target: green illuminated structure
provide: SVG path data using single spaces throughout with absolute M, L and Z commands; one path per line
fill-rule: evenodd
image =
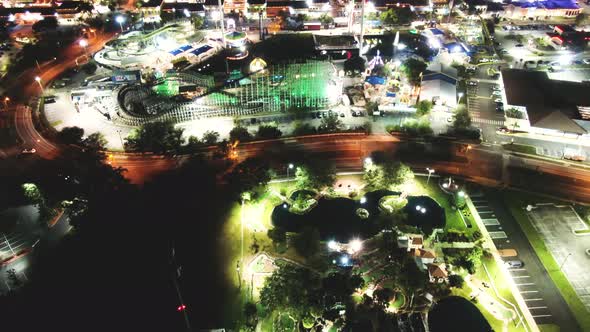
M 337 76 L 336 70 L 330 62 L 309 61 L 304 63 L 276 65 L 233 83 L 221 91 L 207 95 L 203 99 L 202 104 L 221 108 L 227 110 L 238 109 L 254 109 L 265 112 L 275 112 L 284 111 L 292 107 L 303 109 L 318 109 L 328 107 L 336 103 L 339 99 L 342 89 L 341 83 Z

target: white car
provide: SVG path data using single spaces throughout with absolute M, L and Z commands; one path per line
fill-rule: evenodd
M 522 261 L 518 260 L 512 260 L 510 261 L 506 261 L 505 264 L 507 268 L 520 268 L 524 266 L 524 264 Z
M 496 103 L 502 103 L 503 102 L 502 98 L 495 98 L 494 101 Z
M 501 94 L 501 91 L 492 91 L 492 96 L 499 96 L 497 97 L 501 96 L 502 92 Z
M 493 91 L 501 91 L 502 89 L 500 86 L 496 85 L 495 84 L 492 88 Z
M 468 84 L 470 86 L 477 86 L 478 84 L 478 82 L 476 81 L 468 81 L 467 85 Z

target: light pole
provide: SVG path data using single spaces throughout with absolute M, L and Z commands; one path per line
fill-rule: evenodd
M 435 170 L 430 168 L 426 168 L 426 169 L 428 173 L 427 181 L 427 185 L 429 184 L 429 180 L 433 172 L 434 174 Z
M 124 147 L 124 145 L 121 134 L 121 130 L 119 129 L 118 128 L 117 132 L 120 139 L 121 145 L 123 149 Z
M 288 163 L 287 172 L 287 178 L 289 178 L 289 173 L 290 169 L 293 169 L 294 167 L 294 166 L 291 162 L 289 165 Z
M 121 31 L 122 34 L 123 31 L 123 27 L 122 25 L 125 21 L 125 17 L 121 16 L 117 16 L 115 20 L 116 20 L 117 23 L 119 23 Z
M 10 100 L 10 98 L 6 96 L 3 100 L 4 102 L 5 107 L 6 109 L 8 108 L 8 104 Z
M 461 92 L 460 93 L 459 91 L 458 96 L 457 104 L 459 104 L 464 94 Z
M 41 79 L 38 75 L 37 77 L 36 75 L 35 80 L 39 85 L 41 89 L 42 93 L 44 93 L 44 88 L 41 82 Z
M 566 262 L 568 258 L 572 255 L 572 253 L 568 253 L 568 254 L 564 259 L 562 263 L 559 268 L 560 272 L 562 269 L 562 268 Z
M 79 42 L 79 44 L 84 50 L 85 55 L 87 55 L 87 49 L 88 43 L 85 39 L 81 39 Z

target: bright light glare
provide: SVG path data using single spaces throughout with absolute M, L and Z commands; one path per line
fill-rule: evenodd
M 431 48 L 438 49 L 442 47 L 441 42 L 435 37 L 429 37 L 428 40 L 428 42 Z
M 125 23 L 125 17 L 121 16 L 117 16 L 115 20 L 116 20 L 117 23 L 122 24 L 124 21 Z
M 83 39 L 79 41 L 79 45 L 82 47 L 84 47 L 88 46 L 88 42 L 85 40 Z
M 420 212 L 424 214 L 426 211 L 426 209 L 425 208 L 421 208 Z
M 344 265 L 348 265 L 349 261 L 349 258 L 346 256 L 342 256 L 340 259 L 341 264 Z
M 40 82 L 41 80 L 42 79 L 38 76 L 36 76 L 35 79 L 35 81 Z
M 558 62 L 562 65 L 566 65 L 570 64 L 573 60 L 573 55 L 571 54 L 564 54 L 560 56 Z
M 416 208 L 417 211 L 420 211 L 421 210 L 421 206 L 419 205 L 417 205 Z
M 373 163 L 372 158 L 368 157 L 367 156 L 364 160 L 365 164 L 370 165 Z
M 188 9 L 185 8 L 183 11 L 183 13 L 186 17 L 190 17 L 190 11 L 189 13 Z
M 292 164 L 290 164 L 288 165 L 289 169 L 293 169 L 294 167 L 294 165 Z
M 329 241 L 327 245 L 329 249 L 334 251 L 339 249 L 338 245 L 335 241 L 331 240 L 332 241 Z
M 220 18 L 220 13 L 218 11 L 215 11 L 211 12 L 211 18 L 214 20 L 219 20 Z
M 459 197 L 464 197 L 465 195 L 465 193 L 463 191 L 459 191 L 458 194 Z
M 401 43 L 400 42 L 397 46 L 398 49 L 400 50 L 404 50 L 407 46 L 405 44 Z
M 360 251 L 361 249 L 362 251 L 362 241 L 361 241 L 358 239 L 353 239 L 349 244 L 349 250 L 351 253 L 355 253 Z
M 365 198 L 364 196 L 360 198 L 360 202 L 361 204 L 365 204 L 367 200 L 366 197 Z

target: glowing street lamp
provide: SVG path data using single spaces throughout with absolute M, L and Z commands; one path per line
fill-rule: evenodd
M 120 26 L 121 32 L 123 32 L 123 28 L 122 25 L 125 21 L 125 17 L 123 16 L 117 16 L 115 19 L 118 24 L 119 22 Z
M 354 239 L 349 242 L 349 253 L 353 254 L 358 252 L 362 250 L 362 241 L 358 239 Z
M 79 45 L 84 49 L 84 52 L 87 56 L 87 51 L 88 41 L 84 39 L 82 39 L 79 41 Z
M 335 240 L 330 240 L 327 245 L 329 250 L 335 251 L 339 249 L 339 247 Z
M 360 198 L 360 204 L 365 204 L 367 202 L 367 198 L 364 196 Z
M 287 169 L 287 178 L 289 178 L 289 171 L 294 168 L 294 164 L 290 163 L 289 162 Z
M 44 92 L 44 88 L 41 82 L 41 79 L 38 75 L 37 77 L 36 75 L 35 80 L 39 85 L 41 89 L 42 92 Z
M 426 168 L 427 172 L 428 170 L 427 185 L 428 185 L 431 174 L 435 172 L 435 170 L 430 168 Z

